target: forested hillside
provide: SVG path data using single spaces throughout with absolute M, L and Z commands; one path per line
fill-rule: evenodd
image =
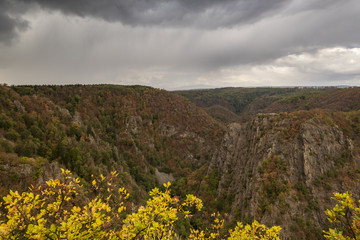
M 112 178 L 113 186 L 125 187 L 131 194 L 125 203 L 129 214 L 146 202 L 150 190 L 168 181 L 172 182 L 171 202 L 185 199 L 190 192 L 204 201 L 204 210 L 186 221 L 182 216 L 175 228 L 182 238 L 190 235 L 190 229 L 206 229 L 211 225 L 212 213 L 219 211 L 219 219 L 225 219 L 218 236 L 226 236 L 228 228 L 234 228 L 237 222 L 250 223 L 256 220 L 269 226 L 280 226 L 282 239 L 322 239 L 324 235 L 322 231 L 330 226 L 324 211 L 334 205 L 333 192 L 352 191 L 354 199 L 359 199 L 360 155 L 360 88 L 339 88 L 259 88 L 254 89 L 236 88 L 184 91 L 175 93 L 143 86 L 85 85 L 69 86 L 0 86 L 0 193 L 2 197 L 11 190 L 25 191 L 30 185 L 41 186 L 47 180 L 61 177 L 60 168 L 70 169 L 79 179 L 85 199 L 93 197 L 94 191 L 93 179 L 99 179 L 101 174 L 108 178 L 114 170 L 118 173 L 117 178 Z
M 241 119 L 247 119 L 248 115 L 253 115 L 259 113 L 272 113 L 289 112 L 301 110 L 322 109 L 329 111 L 343 111 L 358 110 L 360 107 L 360 88 L 344 88 L 326 87 L 316 88 L 307 87 L 303 88 L 224 88 L 204 90 L 200 90 L 178 91 L 177 93 L 187 98 L 199 106 L 203 108 L 211 115 L 215 118 L 225 123 L 229 123 Z
M 229 214 L 228 223 L 239 221 L 250 222 L 255 219 L 269 225 L 279 225 L 283 228 L 282 238 L 305 239 L 323 239 L 323 232 L 329 225 L 324 211 L 335 203 L 331 198 L 333 192 L 353 192 L 355 198 L 359 200 L 360 144 L 360 88 L 225 88 L 219 89 L 180 91 L 177 93 L 187 98 L 206 110 L 215 119 L 229 125 L 220 147 L 213 156 L 210 167 L 206 169 L 205 179 L 196 178 L 201 184 L 200 192 L 211 206 Z
M 108 173 L 113 170 L 119 171 L 122 183 L 130 189 L 137 200 L 143 199 L 146 192 L 156 186 L 161 178 L 170 179 L 186 176 L 199 167 L 208 162 L 223 133 L 223 127 L 214 121 L 202 110 L 177 95 L 161 90 L 138 86 L 131 87 L 115 86 L 79 86 L 31 86 L 11 87 L 1 86 L 0 102 L 1 106 L 0 120 L 1 152 L 1 192 L 5 193 L 11 185 L 15 188 L 29 186 L 29 182 L 38 181 L 49 176 L 49 170 L 42 169 L 52 163 L 53 168 L 57 163 L 71 170 L 85 181 L 89 181 L 91 174 Z

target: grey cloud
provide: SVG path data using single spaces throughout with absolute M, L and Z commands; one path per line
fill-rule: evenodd
M 237 35 L 227 34 L 227 31 L 214 33 L 212 38 L 208 38 L 208 42 L 215 39 L 211 47 L 205 46 L 201 57 L 206 60 L 204 63 L 210 70 L 218 67 L 234 66 L 244 64 L 257 64 L 272 60 L 295 52 L 312 51 L 316 51 L 322 48 L 341 46 L 347 47 L 352 46 L 356 47 L 360 46 L 360 15 L 358 14 L 360 10 L 360 5 L 358 1 L 345 1 L 340 4 L 335 4 L 330 1 L 326 1 L 330 4 L 326 6 L 326 10 L 322 9 L 317 9 L 297 12 L 297 14 L 284 16 L 279 15 L 275 18 L 269 19 L 255 24 L 250 27 L 241 29 Z M 228 37 L 216 39 L 216 35 L 223 35 Z M 196 46 L 201 49 L 203 46 Z
M 0 27 L 0 34 L 5 40 L 14 37 L 21 27 L 21 16 L 27 8 L 33 10 L 24 16 L 30 23 L 32 28 L 22 34 L 21 42 L 7 48 L 0 48 L 0 79 L 25 80 L 30 83 L 70 83 L 74 81 L 85 83 L 107 82 L 129 84 L 135 83 L 170 88 L 176 88 L 196 86 L 236 85 L 236 75 L 244 75 L 239 84 L 248 84 L 252 81 L 259 85 L 263 84 L 264 79 L 268 79 L 266 70 L 259 75 L 244 74 L 253 66 L 271 65 L 277 59 L 296 53 L 315 53 L 320 49 L 341 46 L 346 47 L 360 47 L 360 7 L 359 0 L 229 0 L 215 1 L 193 0 L 124 0 L 120 1 L 112 0 L 0 0 L 0 23 L 10 27 Z M 340 75 L 345 79 L 358 77 L 358 75 L 352 76 L 320 69 L 325 74 L 313 76 L 297 67 L 299 74 L 309 79 L 334 79 Z M 207 74 L 220 72 L 224 69 L 233 69 L 239 66 L 245 66 L 243 70 L 229 75 L 227 71 L 219 75 Z M 1 77 L 2 64 L 8 66 Z M 280 74 L 275 74 L 271 81 L 276 82 Z M 292 78 L 284 75 L 282 84 Z M 2 8 L 3 3 L 12 4 Z
M 18 32 L 24 30 L 27 26 L 27 22 L 16 16 L 12 16 L 11 12 L 12 12 L 14 5 L 12 2 L 5 0 L 0 0 L 0 42 L 2 42 L 8 44 L 16 37 Z
M 229 27 L 251 21 L 255 21 L 267 13 L 280 8 L 286 3 L 291 2 L 288 0 L 251 0 L 253 1 L 245 0 L 100 0 L 60 0 L 19 0 L 25 2 L 37 2 L 41 7 L 52 10 L 59 10 L 66 14 L 76 15 L 84 17 L 87 16 L 99 18 L 109 21 L 119 21 L 125 24 L 133 26 L 144 26 L 195 27 L 209 29 L 225 27 Z
M 120 22 L 126 25 L 135 26 L 178 27 L 207 29 L 226 28 L 257 21 L 268 14 L 279 9 L 291 0 L 253 0 L 251 1 L 245 0 L 141 0 L 40 0 L 0 0 L 0 42 L 9 42 L 22 30 L 27 26 L 25 21 L 21 19 L 21 15 L 27 10 L 24 8 L 32 8 L 37 5 L 44 9 L 51 11 L 60 11 L 65 14 L 83 17 L 89 17 L 101 19 L 112 22 Z

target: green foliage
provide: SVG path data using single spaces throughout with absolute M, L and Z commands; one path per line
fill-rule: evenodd
M 14 124 L 13 123 L 10 118 L 3 113 L 1 113 L 0 116 L 0 128 L 6 130 L 7 130 L 13 127 Z
M 201 90 L 178 91 L 177 93 L 187 98 L 199 106 L 207 109 L 207 111 L 211 116 L 220 121 L 226 123 L 230 122 L 236 119 L 235 114 L 242 117 L 250 114 L 255 114 L 259 112 L 289 112 L 303 109 L 308 110 L 316 108 L 330 109 L 343 110 L 341 109 L 354 110 L 360 108 L 358 99 L 347 97 L 347 102 L 343 101 L 344 97 L 349 94 L 359 94 L 359 89 L 347 89 L 348 94 L 343 91 L 342 89 L 330 88 L 240 88 L 225 88 Z
M 70 128 L 69 133 L 70 136 L 75 136 L 77 140 L 80 140 L 80 138 L 82 134 L 82 132 L 79 124 L 75 123 L 73 123 Z
M 177 95 L 163 90 L 140 86 L 130 86 L 99 85 L 93 86 L 73 85 L 75 86 L 0 86 L 0 136 L 4 137 L 0 142 L 0 150 L 9 153 L 15 152 L 19 157 L 25 156 L 35 158 L 40 156 L 51 161 L 57 161 L 89 182 L 91 174 L 96 174 L 100 171 L 105 174 L 117 169 L 121 169 L 129 175 L 119 176 L 129 183 L 129 191 L 138 192 L 139 198 L 144 198 L 146 192 L 157 186 L 157 182 L 154 171 L 148 170 L 155 167 L 165 172 L 170 172 L 176 176 L 183 176 L 196 169 L 206 160 L 213 150 L 216 141 L 220 142 L 223 130 L 203 111 Z M 197 137 L 188 137 L 180 138 L 163 133 L 163 126 L 169 126 L 179 132 L 188 132 L 206 140 L 201 146 L 197 141 Z M 194 155 L 198 162 L 188 158 L 189 154 Z
M 11 129 L 7 131 L 5 135 L 5 138 L 12 141 L 16 141 L 20 138 L 20 134 L 16 131 L 13 129 Z
M 0 151 L 7 153 L 11 153 L 14 152 L 13 145 L 9 142 L 5 140 L 0 139 Z
M 204 195 L 208 195 L 209 197 L 214 198 L 216 195 L 216 191 L 218 187 L 220 179 L 217 169 L 213 169 L 204 179 L 202 190 L 206 192 L 205 193 Z M 223 202 L 222 203 L 223 205 Z
M 288 169 L 286 163 L 279 155 L 274 155 L 267 159 L 260 165 L 258 170 L 260 174 L 263 187 L 261 193 L 263 196 L 261 199 L 261 207 L 263 212 L 271 210 L 271 206 L 282 193 L 287 193 L 290 187 L 288 181 L 285 177 Z
M 307 196 L 308 194 L 308 190 L 305 184 L 301 183 L 296 183 L 298 184 L 294 184 L 296 185 L 294 186 L 296 190 L 299 190 L 297 191 L 303 195 L 303 196 Z
M 19 94 L 23 96 L 26 95 L 31 95 L 35 93 L 35 91 L 32 87 L 26 86 L 13 86 L 12 88 Z

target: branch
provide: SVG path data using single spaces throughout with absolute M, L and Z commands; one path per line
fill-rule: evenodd
M 353 236 L 355 240 L 357 240 L 357 238 L 352 226 L 352 225 L 349 218 L 349 214 L 352 215 L 351 210 L 350 212 L 349 208 L 347 208 L 346 213 L 345 213 L 347 225 L 349 226 L 350 231 Z

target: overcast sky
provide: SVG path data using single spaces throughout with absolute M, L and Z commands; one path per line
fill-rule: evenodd
M 0 0 L 0 83 L 13 84 L 87 84 L 102 83 L 131 85 L 138 84 L 171 90 L 177 89 L 208 88 L 230 86 L 301 86 L 360 85 L 360 0 L 75 0 Z

